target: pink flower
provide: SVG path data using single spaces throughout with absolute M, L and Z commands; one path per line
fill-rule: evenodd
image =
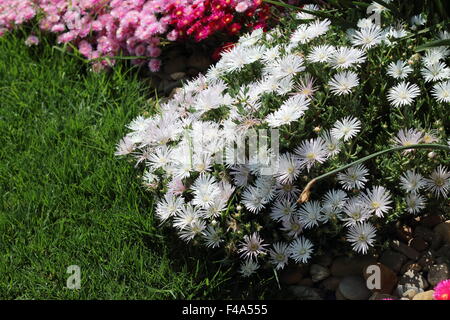
M 148 65 L 151 72 L 158 72 L 160 70 L 161 64 L 161 60 L 157 59 L 151 59 Z
M 242 1 L 238 3 L 235 8 L 236 12 L 242 13 L 246 11 L 248 8 L 249 7 L 247 2 L 246 1 Z
M 444 280 L 438 283 L 434 289 L 434 293 L 433 296 L 434 300 L 450 300 L 450 279 L 446 279 L 448 280 Z
M 35 35 L 31 35 L 25 40 L 25 44 L 28 46 L 37 45 L 39 44 L 39 41 L 38 37 L 34 36 Z

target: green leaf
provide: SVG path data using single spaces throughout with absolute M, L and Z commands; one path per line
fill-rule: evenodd
M 431 41 L 420 46 L 418 46 L 415 50 L 416 52 L 420 52 L 430 48 L 442 46 L 450 46 L 450 39 L 446 39 L 442 40 L 439 40 Z

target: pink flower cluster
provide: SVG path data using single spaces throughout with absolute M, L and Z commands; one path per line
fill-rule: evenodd
M 147 63 L 152 71 L 158 71 L 160 67 L 161 39 L 172 41 L 192 38 L 196 41 L 201 41 L 218 32 L 235 34 L 244 29 L 265 28 L 269 15 L 270 8 L 260 0 L 19 0 L 0 0 L 0 36 L 7 31 L 36 17 L 40 17 L 39 26 L 41 30 L 57 34 L 59 43 L 73 43 L 88 60 L 95 59 L 97 64 L 105 65 L 114 63 L 114 59 L 97 59 L 104 57 L 113 57 L 121 53 L 128 56 L 137 56 L 133 63 Z M 37 39 L 31 38 L 34 45 Z

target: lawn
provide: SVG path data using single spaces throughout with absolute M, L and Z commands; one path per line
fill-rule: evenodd
M 53 49 L 49 43 L 28 49 L 23 43 L 23 39 L 9 35 L 0 39 L 0 268 L 0 299 L 119 299 L 224 298 L 237 296 L 226 288 L 233 286 L 225 269 L 201 259 L 167 231 L 162 230 L 153 216 L 151 195 L 139 184 L 133 164 L 114 157 L 115 145 L 126 130 L 125 126 L 131 119 L 145 110 L 152 110 L 149 91 L 133 70 L 121 68 L 120 64 L 110 73 L 93 73 L 79 60 Z M 71 290 L 66 287 L 68 265 L 78 265 L 81 269 L 81 290 Z

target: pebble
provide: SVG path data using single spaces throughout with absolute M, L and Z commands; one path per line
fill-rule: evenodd
M 318 282 L 327 278 L 330 276 L 330 272 L 328 268 L 325 267 L 318 264 L 312 264 L 310 268 L 310 274 L 313 282 Z
M 427 243 L 424 239 L 417 237 L 415 237 L 410 241 L 409 246 L 410 246 L 418 251 L 422 251 L 426 250 L 429 246 L 428 241 Z
M 419 289 L 427 289 L 429 285 L 427 281 L 419 272 L 412 270 L 408 270 L 399 280 L 399 284 L 402 285 L 410 285 L 411 287 L 415 287 Z
M 171 79 L 175 80 L 179 80 L 184 78 L 186 77 L 186 73 L 182 72 L 176 72 L 171 74 L 170 75 Z
M 433 239 L 434 232 L 428 228 L 427 228 L 423 226 L 417 226 L 414 231 L 414 237 L 417 238 L 421 238 L 426 241 L 430 243 Z
M 396 299 L 396 297 L 392 295 L 384 294 L 376 292 L 368 299 L 371 300 L 375 300 L 392 299 Z
M 303 277 L 303 270 L 297 267 L 289 267 L 282 271 L 280 275 L 280 279 L 281 283 L 288 285 L 297 284 Z
M 317 256 L 315 259 L 315 263 L 316 263 L 324 267 L 328 267 L 332 264 L 333 260 L 333 256 L 330 254 L 324 254 Z
M 410 226 L 404 225 L 400 225 L 399 221 L 396 225 L 396 229 L 397 237 L 401 240 L 405 242 L 408 242 L 412 237 L 412 230 Z
M 298 285 L 308 287 L 313 287 L 314 283 L 312 279 L 310 278 L 305 278 L 301 279 L 298 283 Z
M 401 270 L 402 265 L 404 264 L 407 259 L 405 255 L 401 254 L 401 253 L 390 250 L 386 250 L 381 256 L 379 260 L 380 262 L 388 267 L 397 273 Z
M 376 260 L 374 257 L 367 255 L 363 256 L 356 256 L 351 258 L 342 256 L 336 258 L 333 262 L 331 266 L 331 275 L 338 277 L 343 277 L 347 276 L 354 275 L 362 276 L 364 271 L 367 266 L 372 264 L 376 264 Z
M 402 297 L 407 297 L 405 298 L 411 299 L 416 295 L 419 293 L 416 289 L 409 289 L 404 292 L 403 291 Z
M 434 229 L 434 233 L 436 234 L 440 241 L 445 243 L 450 244 L 450 220 L 448 220 L 444 222 L 437 225 Z
M 402 242 L 398 241 L 399 240 L 395 240 L 393 241 L 392 242 L 392 246 L 394 250 L 399 252 L 403 254 L 409 258 L 413 260 L 417 260 L 419 258 L 420 254 L 418 251 Z
M 407 262 L 403 265 L 403 266 L 400 271 L 401 274 L 403 274 L 407 271 L 409 270 L 420 271 L 422 270 L 422 268 L 420 264 L 411 260 Z
M 422 218 L 420 222 L 423 226 L 431 228 L 439 224 L 444 221 L 443 217 L 440 215 L 432 214 L 434 215 L 429 215 Z
M 434 290 L 429 290 L 424 292 L 416 294 L 413 298 L 413 300 L 433 300 L 433 298 Z
M 289 288 L 290 290 L 298 299 L 303 300 L 323 300 L 319 293 L 318 289 L 299 285 L 295 285 L 297 286 L 290 286 Z
M 447 264 L 443 263 L 442 264 L 432 265 L 429 270 L 428 273 L 427 279 L 428 281 L 433 287 L 439 283 L 440 281 L 445 280 L 450 278 L 449 268 Z
M 341 279 L 337 277 L 331 276 L 324 280 L 321 284 L 326 290 L 332 291 L 336 291 L 338 287 L 341 280 Z
M 339 287 L 339 291 L 346 299 L 353 300 L 365 300 L 369 298 L 371 294 L 370 290 L 367 288 L 365 280 L 359 276 L 347 276 L 340 281 Z
M 428 271 L 430 267 L 434 264 L 434 258 L 432 252 L 428 250 L 423 253 L 418 261 L 417 261 L 424 271 Z
M 424 292 L 424 290 L 416 287 L 414 285 L 408 284 L 404 284 L 406 285 L 399 284 L 396 289 L 396 294 L 401 297 L 401 296 L 405 295 L 407 291 L 411 290 L 415 291 L 415 294 L 422 292 Z

